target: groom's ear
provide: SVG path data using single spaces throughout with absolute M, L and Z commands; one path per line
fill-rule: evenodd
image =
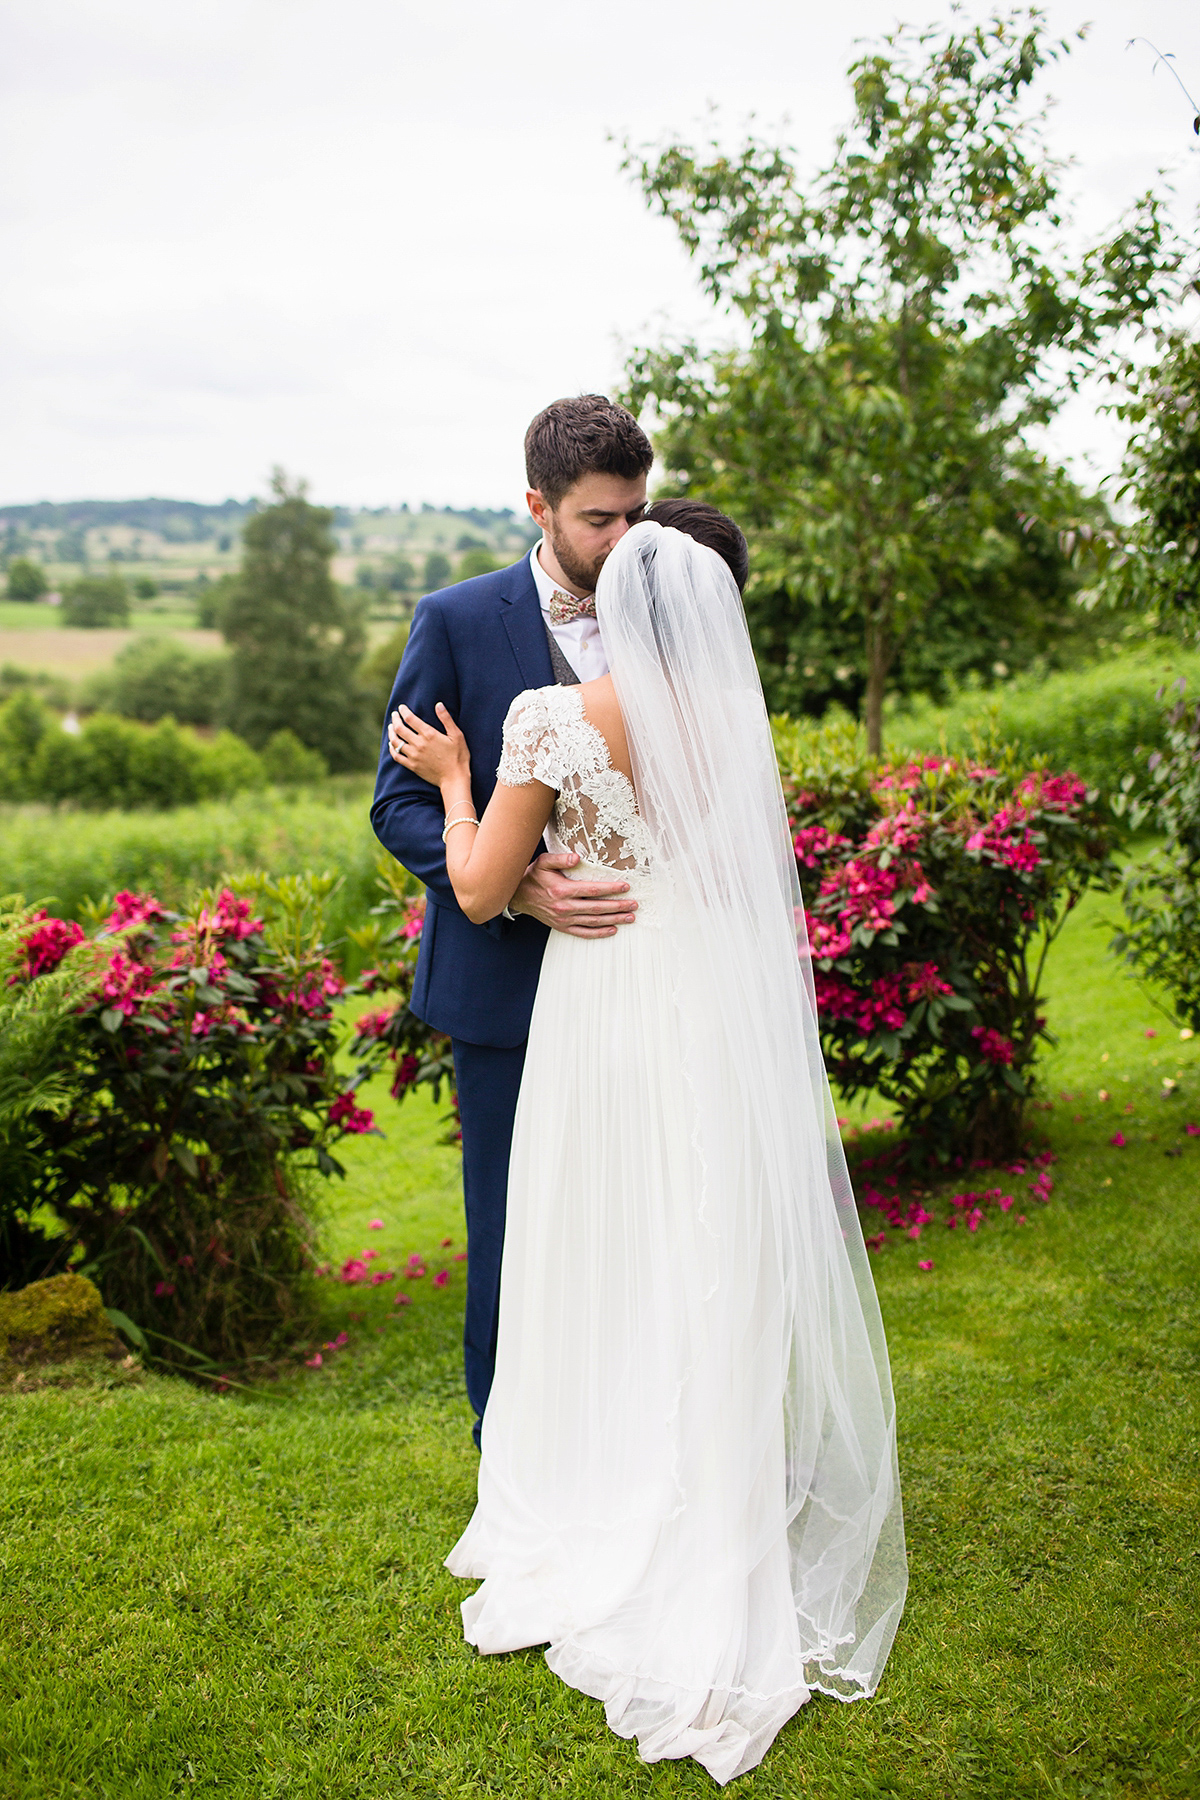
M 537 526 L 545 533 L 547 516 L 552 509 L 542 494 L 541 490 L 531 489 L 526 492 L 527 505 L 531 516 Z

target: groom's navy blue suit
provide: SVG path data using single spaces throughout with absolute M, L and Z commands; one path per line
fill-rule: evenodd
M 472 924 L 459 908 L 446 872 L 440 791 L 393 761 L 387 748 L 386 722 L 371 819 L 378 838 L 399 862 L 427 885 L 427 908 L 411 1005 L 418 1018 L 452 1037 L 463 1134 L 464 1191 L 468 1234 L 467 1300 L 464 1353 L 467 1392 L 476 1413 L 481 1418 L 493 1379 L 509 1153 L 530 1018 L 548 929 L 528 916 Z M 481 816 L 494 787 L 505 715 L 517 693 L 554 682 L 549 643 L 528 558 L 510 567 L 426 596 L 419 602 L 387 712 L 404 702 L 424 721 L 434 723 L 438 700 L 447 707 L 469 741 L 475 810 Z

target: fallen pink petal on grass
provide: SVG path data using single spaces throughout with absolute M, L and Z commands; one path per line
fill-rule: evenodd
M 1158 1035 L 1157 1030 L 1150 1028 L 1144 1030 L 1143 1034 L 1146 1039 L 1154 1039 Z
M 1018 1215 L 1016 1221 L 1016 1225 L 1026 1225 L 1027 1220 L 1025 1215 Z
M 411 1296 L 402 1292 L 396 1295 L 394 1302 L 397 1306 L 407 1306 L 412 1304 Z
M 375 1231 L 384 1229 L 384 1223 L 382 1219 L 374 1219 L 369 1222 L 368 1229 Z
M 1187 1135 L 1193 1137 L 1200 1136 L 1200 1124 L 1194 1124 L 1190 1123 L 1185 1125 L 1185 1131 Z
M 453 1259 L 455 1261 L 466 1261 L 468 1253 L 464 1250 L 456 1253 Z
M 335 1339 L 325 1343 L 323 1347 L 328 1351 L 335 1351 L 345 1346 L 348 1342 L 348 1333 L 344 1330 L 339 1333 Z
M 311 1368 L 319 1368 L 323 1366 L 323 1357 L 320 1351 L 319 1351 L 309 1358 L 305 1359 L 305 1366 Z
M 918 1266 L 920 1270 L 928 1272 L 933 1269 L 934 1263 L 932 1259 L 927 1259 L 919 1262 Z
M 1113 1147 L 1122 1148 L 1126 1147 L 1126 1139 L 1123 1133 L 1118 1131 L 1110 1138 L 1109 1142 Z
M 154 1288 L 154 1293 L 156 1297 L 169 1297 L 173 1295 L 175 1291 L 174 1284 L 164 1281 L 159 1281 Z
M 440 1288 L 446 1286 L 449 1279 L 449 1275 L 448 1271 L 443 1269 L 434 1276 L 433 1285 Z

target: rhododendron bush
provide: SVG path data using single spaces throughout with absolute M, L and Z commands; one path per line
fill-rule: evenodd
M 1010 752 L 994 748 L 979 760 L 936 757 L 896 766 L 871 763 L 859 756 L 853 731 L 804 735 L 779 721 L 776 734 L 806 909 L 822 1041 L 832 1080 L 847 1097 L 872 1090 L 899 1108 L 910 1157 L 1003 1159 L 1019 1152 L 1039 1047 L 1047 1035 L 1040 987 L 1047 949 L 1086 888 L 1114 884 L 1111 817 L 1097 794 L 1072 774 L 1019 767 Z
M 431 1087 L 435 1102 L 439 1100 L 443 1081 L 449 1086 L 451 1106 L 444 1143 L 461 1142 L 450 1039 L 416 1018 L 409 1007 L 425 916 L 425 900 L 417 882 L 388 855 L 378 861 L 378 884 L 384 894 L 369 923 L 348 933 L 368 963 L 359 979 L 359 987 L 382 1003 L 360 1016 L 356 1024 L 354 1050 L 357 1082 L 361 1083 L 385 1067 L 391 1074 L 391 1095 L 398 1101 L 423 1084 Z
M 63 1254 L 82 1254 L 108 1305 L 126 1316 L 164 1359 L 244 1361 L 274 1352 L 302 1306 L 311 1228 L 302 1203 L 305 1170 L 337 1173 L 336 1143 L 374 1127 L 334 1060 L 342 1034 L 333 1011 L 346 986 L 322 944 L 322 904 L 334 884 L 329 877 L 288 877 L 205 893 L 187 915 L 168 912 L 152 894 L 119 893 L 93 920 L 90 989 L 77 1008 L 68 1045 L 69 1084 L 60 1106 L 28 1115 L 38 1148 L 17 1201 L 25 1218 L 56 1216 Z M 79 925 L 44 917 L 27 917 L 13 983 L 35 990 L 86 935 Z

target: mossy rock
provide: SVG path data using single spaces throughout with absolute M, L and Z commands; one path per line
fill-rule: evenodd
M 126 1356 L 126 1348 L 115 1334 L 96 1287 L 85 1278 L 70 1272 L 33 1283 L 16 1292 L 0 1293 L 0 1362 L 12 1369 L 87 1355 L 100 1355 L 115 1360 Z

